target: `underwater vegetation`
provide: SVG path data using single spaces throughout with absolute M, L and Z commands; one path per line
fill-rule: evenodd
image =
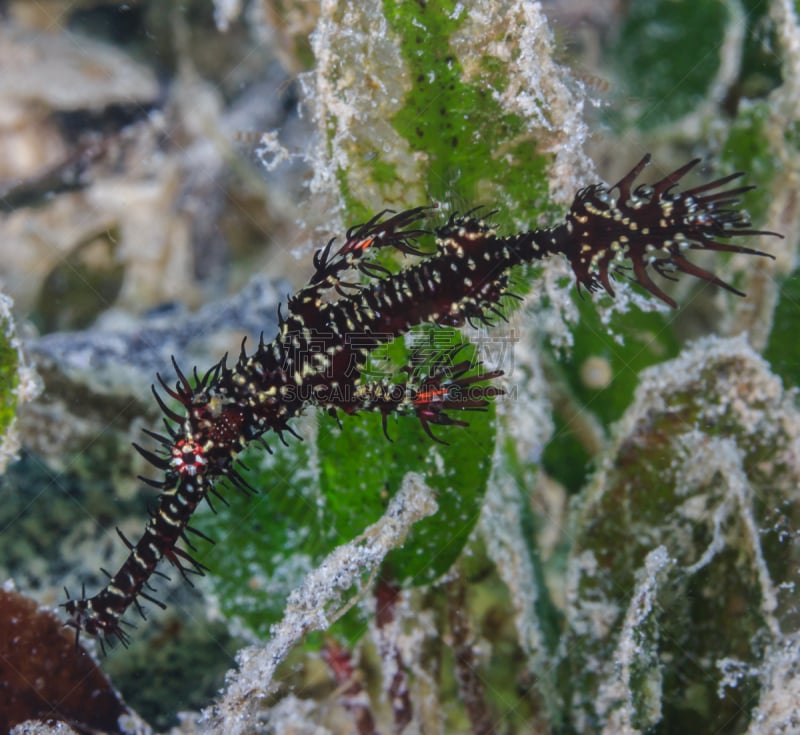
M 0 711 L 20 731 L 126 732 L 147 730 L 134 710 L 160 730 L 195 732 L 316 732 L 789 733 L 798 729 L 798 439 L 796 325 L 798 19 L 792 3 L 639 3 L 596 15 L 589 5 L 526 2 L 298 4 L 252 1 L 168 9 L 153 3 L 65 11 L 49 45 L 37 20 L 12 2 L 1 30 L 16 49 L 40 49 L 2 92 L 20 121 L 2 128 L 11 141 L 35 124 L 40 145 L 4 172 L 1 281 L 16 303 L 4 311 L 4 442 L 22 461 L 6 469 L 1 561 L 17 590 L 55 608 L 72 592 L 60 620 L 81 631 L 80 644 L 7 587 L 26 613 L 0 617 L 0 641 L 35 652 L 14 701 L 28 701 L 25 681 L 45 682 L 30 704 Z M 112 713 L 100 723 L 63 704 L 62 679 L 84 680 L 64 659 L 64 643 L 88 673 L 93 653 L 127 704 L 101 679 L 86 680 Z M 119 81 L 70 98 L 53 79 L 60 67 L 73 85 L 91 87 L 91 74 Z M 148 522 L 138 475 L 154 486 Z

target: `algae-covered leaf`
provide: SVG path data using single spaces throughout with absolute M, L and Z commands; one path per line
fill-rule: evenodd
M 758 185 L 755 189 L 747 194 L 748 212 L 755 221 L 762 221 L 766 215 L 771 197 L 770 183 L 777 172 L 778 161 L 775 156 L 773 136 L 770 130 L 775 124 L 772 107 L 769 102 L 751 102 L 745 101 L 741 105 L 738 115 L 730 128 L 723 152 L 723 163 L 732 171 L 747 171 L 748 183 Z
M 36 376 L 24 360 L 11 311 L 12 301 L 0 292 L 0 473 L 4 470 L 8 463 L 16 458 L 19 444 L 14 424 L 18 404 L 32 399 L 38 394 L 39 388 Z
M 610 55 L 620 76 L 626 83 L 628 103 L 620 112 L 639 127 L 650 128 L 672 121 L 693 111 L 705 101 L 722 62 L 721 53 L 727 26 L 733 15 L 725 4 L 710 0 L 688 3 L 669 0 L 638 0 L 630 4 L 616 44 L 611 49 Z
M 412 151 L 420 151 L 425 157 L 424 179 L 427 191 L 438 200 L 474 202 L 480 190 L 490 184 L 519 202 L 535 201 L 547 196 L 546 157 L 536 154 L 536 139 L 528 133 L 529 120 L 504 108 L 502 94 L 510 84 L 508 62 L 493 54 L 493 43 L 502 39 L 506 28 L 496 27 L 493 39 L 484 39 L 481 47 L 468 48 L 472 38 L 477 41 L 472 15 L 454 2 L 436 4 L 389 2 L 384 4 L 390 28 L 400 37 L 399 47 L 412 84 L 402 105 L 393 117 L 392 125 L 405 140 Z M 505 164 L 502 179 L 493 175 L 498 148 L 503 147 Z M 547 115 L 542 102 L 539 112 L 545 120 Z
M 689 347 L 676 359 L 643 372 L 633 403 L 617 427 L 615 442 L 605 456 L 577 514 L 575 543 L 570 553 L 565 672 L 571 683 L 574 721 L 626 722 L 644 729 L 657 725 L 664 730 L 740 732 L 758 700 L 757 670 L 768 649 L 797 632 L 795 586 L 800 550 L 792 530 L 800 520 L 797 492 L 800 470 L 797 442 L 800 418 L 791 396 L 744 339 L 726 340 L 710 338 Z M 670 561 L 669 575 L 653 582 L 658 606 L 638 625 L 631 626 L 625 610 L 631 610 L 647 577 L 648 557 L 661 547 Z M 632 669 L 624 685 L 620 681 L 619 652 L 632 648 L 647 652 L 650 667 L 660 667 L 659 682 Z M 734 659 L 753 674 L 720 695 L 725 659 Z
M 7 587 L 0 590 L 0 678 L 3 695 L 0 699 L 0 731 L 7 733 L 13 727 L 29 720 L 59 721 L 69 723 L 79 732 L 101 732 L 114 733 L 145 732 L 141 724 L 137 730 L 128 710 L 105 676 L 82 647 L 76 645 L 74 636 L 51 611 L 39 608 L 36 602 Z M 121 725 L 127 718 L 130 728 Z
M 605 728 L 629 733 L 635 728 L 643 733 L 658 724 L 662 714 L 663 679 L 660 661 L 660 644 L 662 601 L 669 582 L 668 574 L 673 562 L 664 546 L 659 546 L 648 553 L 642 565 L 635 573 L 635 583 L 624 617 L 614 658 L 616 665 L 614 675 L 607 678 L 600 687 L 598 706 L 610 712 Z M 618 706 L 623 703 L 629 706 Z
M 777 374 L 781 376 L 788 386 L 800 386 L 800 342 L 797 338 L 797 327 L 800 322 L 800 272 L 796 271 L 782 283 L 769 340 L 764 354 Z
M 0 357 L 0 435 L 5 435 L 9 428 L 16 411 L 17 399 L 16 389 L 19 383 L 19 366 L 20 362 L 18 350 L 14 343 L 14 332 L 8 299 L 0 295 Z
M 478 518 L 489 472 L 493 441 L 490 414 L 469 413 L 469 427 L 435 427 L 437 436 L 447 440 L 448 445 L 434 444 L 414 419 L 401 419 L 390 430 L 393 442 L 389 444 L 382 435 L 379 416 L 363 416 L 348 420 L 344 429 L 321 430 L 319 444 L 323 469 L 321 483 L 330 514 L 329 519 L 340 535 L 350 536 L 363 529 L 365 519 L 372 523 L 383 511 L 387 501 L 396 491 L 408 471 L 415 471 L 425 476 L 427 485 L 437 492 L 438 512 L 415 527 L 403 548 L 395 550 L 387 559 L 392 576 L 407 583 L 419 584 L 431 581 L 448 570 L 461 551 Z
M 678 349 L 669 316 L 659 312 L 643 312 L 637 309 L 613 312 L 605 320 L 598 312 L 596 304 L 586 300 L 576 299 L 580 318 L 569 326 L 574 345 L 568 356 L 559 359 L 551 350 L 552 359 L 550 363 L 553 376 L 562 386 L 563 396 L 556 407 L 557 431 L 542 456 L 544 468 L 573 492 L 581 488 L 586 477 L 591 449 L 580 438 L 580 428 L 587 417 L 604 427 L 619 419 L 632 400 L 641 370 L 675 356 Z
M 408 472 L 418 472 L 425 477 L 427 485 L 437 493 L 438 512 L 415 526 L 404 546 L 387 557 L 387 572 L 399 581 L 412 584 L 426 583 L 445 573 L 460 553 L 478 518 L 489 475 L 494 439 L 493 406 L 489 405 L 485 411 L 448 411 L 453 419 L 468 422 L 468 426 L 430 426 L 437 441 L 433 441 L 415 417 L 403 416 L 388 421 L 387 429 L 391 442 L 382 434 L 380 416 L 366 415 L 348 418 L 342 430 L 329 425 L 320 427 L 318 448 L 321 468 L 320 484 L 334 524 L 351 536 L 363 528 L 363 516 L 373 522 L 383 513 L 388 498 L 396 492 Z M 463 342 L 459 332 L 438 328 L 417 331 L 412 362 L 414 374 L 427 375 L 443 356 L 435 345 L 461 346 L 456 360 L 473 362 L 473 373 L 479 372 L 476 348 Z
M 562 361 L 565 376 L 577 399 L 606 425 L 619 419 L 632 400 L 639 373 L 643 369 L 676 356 L 678 352 L 678 343 L 670 326 L 671 315 L 657 312 L 644 312 L 637 309 L 612 313 L 606 320 L 598 312 L 597 304 L 584 300 L 578 304 L 580 319 L 571 327 L 574 345 L 568 357 Z
M 337 185 L 348 221 L 360 221 L 384 206 L 409 207 L 433 199 L 460 211 L 481 204 L 502 204 L 504 222 L 531 220 L 544 213 L 554 215 L 560 206 L 550 197 L 554 162 L 561 201 L 569 196 L 589 167 L 580 147 L 587 130 L 562 68 L 552 58 L 552 40 L 540 5 L 518 0 L 482 0 L 469 6 L 449 0 L 442 3 L 367 3 L 342 7 L 325 7 L 313 41 L 318 63 L 312 87 L 322 141 L 318 150 L 314 185 L 329 191 L 331 181 Z
M 326 545 L 335 546 L 337 539 L 330 534 L 330 525 L 326 523 L 324 502 L 320 496 L 315 464 L 313 432 L 305 431 L 306 442 L 291 441 L 287 446 L 277 445 L 274 454 L 248 452 L 244 461 L 254 469 L 247 474 L 247 481 L 260 493 L 251 498 L 226 488 L 222 489 L 228 506 L 211 498 L 218 513 L 202 513 L 197 520 L 197 528 L 217 542 L 214 548 L 201 548 L 203 563 L 211 568 L 210 583 L 224 616 L 238 618 L 245 627 L 261 636 L 267 636 L 270 624 L 279 618 L 289 594 L 324 552 Z
M 455 417 L 469 421 L 469 427 L 432 427 L 436 436 L 449 444 L 438 444 L 426 435 L 413 415 L 390 419 L 388 429 L 392 442 L 383 435 L 380 416 L 369 414 L 342 417 L 342 425 L 323 415 L 312 430 L 303 431 L 305 441 L 277 447 L 276 454 L 244 459 L 246 464 L 260 464 L 246 479 L 262 493 L 249 499 L 224 489 L 229 508 L 217 503 L 219 513 L 202 517 L 199 524 L 202 531 L 221 543 L 224 553 L 208 551 L 202 561 L 213 569 L 213 587 L 224 614 L 236 617 L 262 636 L 283 612 L 287 595 L 334 548 L 353 539 L 380 519 L 409 472 L 418 472 L 437 495 L 438 513 L 416 525 L 403 546 L 387 556 L 388 572 L 399 580 L 414 584 L 429 582 L 447 571 L 462 549 L 478 517 L 489 474 L 494 435 L 491 412 L 468 411 Z M 475 351 L 467 347 L 459 353 L 460 359 L 470 359 Z

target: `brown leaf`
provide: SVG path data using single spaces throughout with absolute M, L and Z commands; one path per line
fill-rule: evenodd
M 32 719 L 63 720 L 79 733 L 123 733 L 118 720 L 129 712 L 105 676 L 82 647 L 76 645 L 74 636 L 52 612 L 39 609 L 36 602 L 16 592 L 0 589 L 0 732 L 7 732 L 16 725 Z

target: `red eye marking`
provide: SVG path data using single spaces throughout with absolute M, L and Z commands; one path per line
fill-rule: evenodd
M 169 461 L 171 466 L 178 474 L 193 477 L 203 470 L 206 464 L 206 460 L 204 456 L 204 452 L 201 446 L 193 440 L 180 439 L 173 447 L 171 451 L 172 459 Z
M 374 237 L 369 237 L 359 242 L 355 243 L 353 247 L 359 249 L 363 251 L 367 249 L 374 241 Z
M 450 389 L 446 388 L 439 388 L 441 389 L 430 390 L 419 393 L 413 401 L 414 405 L 423 405 L 435 402 L 436 400 L 448 395 Z

